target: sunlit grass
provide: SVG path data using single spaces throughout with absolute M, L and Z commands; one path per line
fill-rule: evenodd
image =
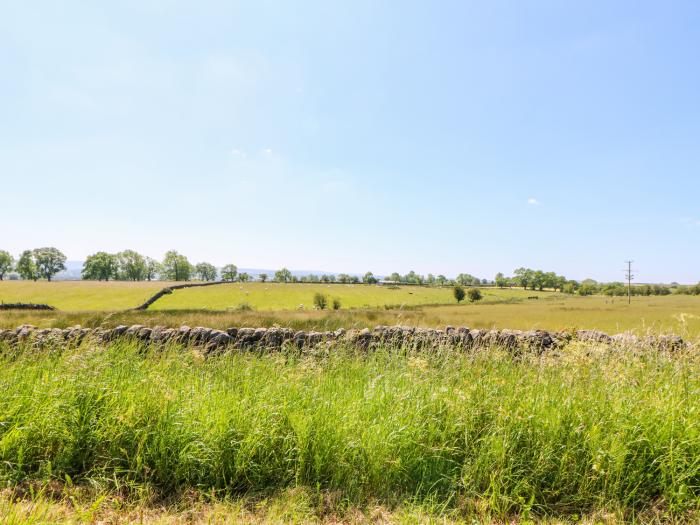
M 0 312 L 0 328 L 12 328 L 27 323 L 43 327 L 64 327 L 80 324 L 84 326 L 115 326 L 119 324 L 141 324 L 171 326 L 206 326 L 223 329 L 233 326 L 284 326 L 296 329 L 313 330 L 334 330 L 338 328 L 371 328 L 377 325 L 404 325 L 443 328 L 447 325 L 487 329 L 491 328 L 564 330 L 595 329 L 611 333 L 632 331 L 640 335 L 651 333 L 673 333 L 695 341 L 700 335 L 700 297 L 686 296 L 651 297 L 635 297 L 631 306 L 617 299 L 614 303 L 603 297 L 564 297 L 551 295 L 546 299 L 510 303 L 411 307 L 397 308 L 343 309 L 338 311 L 296 310 L 211 311 L 207 310 L 151 310 L 143 312 L 32 312 L 26 311 Z
M 193 349 L 148 350 L 122 342 L 106 347 L 58 348 L 41 352 L 4 349 L 0 364 L 0 480 L 8 486 L 55 481 L 132 494 L 145 490 L 161 497 L 193 490 L 222 498 L 301 489 L 331 495 L 348 507 L 378 504 L 391 509 L 410 501 L 460 513 L 485 512 L 492 516 L 525 515 L 571 516 L 608 508 L 627 515 L 653 510 L 679 516 L 698 509 L 700 483 L 700 361 L 693 351 L 677 355 L 572 345 L 560 355 L 514 359 L 506 352 L 495 349 L 469 354 L 443 350 L 420 354 L 389 348 L 365 355 L 351 348 L 305 356 L 298 354 L 235 354 L 206 359 Z

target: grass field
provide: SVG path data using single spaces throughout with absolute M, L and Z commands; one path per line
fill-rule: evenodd
M 0 312 L 0 328 L 12 328 L 25 323 L 44 327 L 55 326 L 62 327 L 78 324 L 90 326 L 125 324 L 155 324 L 167 326 L 196 325 L 224 328 L 231 326 L 287 326 L 299 329 L 329 329 L 401 324 L 429 327 L 464 326 L 479 328 L 546 329 L 550 330 L 597 329 L 612 333 L 631 331 L 638 333 L 674 333 L 693 339 L 700 337 L 700 297 L 683 295 L 634 297 L 631 306 L 624 299 L 599 296 L 580 297 L 546 292 L 535 293 L 518 289 L 483 288 L 484 300 L 475 304 L 455 304 L 451 288 L 403 287 L 397 289 L 375 286 L 256 283 L 223 285 L 178 290 L 158 301 L 146 312 L 116 312 L 136 305 L 168 283 L 22 282 L 0 282 L 0 301 L 45 302 L 61 308 L 59 312 Z M 314 293 L 319 292 L 341 299 L 342 309 L 338 311 L 318 311 L 312 309 Z M 240 311 L 241 303 L 249 304 L 253 311 Z M 528 296 L 538 296 L 538 300 L 527 300 Z
M 330 299 L 337 298 L 341 301 L 341 308 L 371 308 L 389 306 L 395 307 L 444 304 L 455 304 L 452 287 L 400 286 L 396 287 L 371 285 L 335 284 L 315 284 L 235 283 L 209 287 L 183 289 L 163 298 L 153 305 L 154 310 L 194 309 L 215 310 L 234 309 L 244 303 L 258 310 L 270 310 L 313 309 L 313 298 L 315 293 L 322 293 Z M 548 296 L 549 292 L 528 292 L 518 289 L 503 290 L 494 288 L 482 288 L 484 303 L 499 302 L 531 296 Z
M 134 282 L 112 281 L 108 282 L 88 281 L 58 281 L 54 282 L 40 281 L 0 281 L 0 302 L 9 303 L 21 302 L 47 304 L 66 311 L 113 311 L 136 307 L 162 288 L 169 284 L 166 282 L 154 281 Z
M 179 309 L 196 310 L 221 310 L 234 309 L 245 303 L 258 310 L 297 310 L 302 304 L 305 309 L 313 309 L 313 298 L 316 292 L 340 299 L 343 308 L 361 308 L 391 306 L 409 306 L 439 304 L 451 304 L 455 302 L 451 288 L 404 286 L 396 288 L 385 286 L 326 284 L 285 284 L 256 282 L 225 284 L 208 287 L 182 289 L 164 297 L 152 305 L 150 309 L 167 310 Z M 5 303 L 20 302 L 44 303 L 65 311 L 113 311 L 136 307 L 160 289 L 176 283 L 160 282 L 129 282 L 63 281 L 53 282 L 37 281 L 0 281 L 0 301 Z M 505 290 L 487 288 L 483 290 L 484 302 L 502 301 L 532 296 L 549 296 L 550 292 L 534 292 L 517 289 Z
M 693 352 L 669 355 L 573 344 L 558 355 L 513 357 L 497 349 L 467 354 L 436 350 L 430 353 L 407 353 L 388 348 L 366 355 L 351 348 L 321 355 L 236 353 L 205 360 L 193 349 L 179 348 L 149 353 L 122 341 L 107 347 L 56 348 L 45 352 L 0 349 L 0 483 L 31 498 L 30 485 L 52 491 L 86 486 L 99 494 L 85 510 L 94 522 L 110 510 L 115 498 L 127 501 L 146 497 L 153 503 L 196 497 L 213 503 L 244 497 L 273 499 L 296 490 L 305 502 L 298 517 L 314 518 L 377 507 L 393 510 L 407 506 L 456 520 L 482 515 L 500 519 L 544 516 L 565 519 L 606 511 L 622 519 L 650 512 L 667 519 L 697 518 L 700 507 L 700 358 Z M 0 498 L 0 512 L 17 512 Z

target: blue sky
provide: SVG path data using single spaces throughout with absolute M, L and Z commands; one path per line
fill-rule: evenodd
M 0 225 L 0 248 L 16 253 L 25 248 L 54 244 L 76 261 L 95 251 L 132 248 L 155 257 L 174 247 L 193 260 L 250 267 L 313 269 L 354 272 L 472 273 L 486 278 L 524 265 L 560 272 L 571 278 L 621 279 L 624 259 L 634 259 L 640 281 L 700 280 L 700 4 L 696 2 L 589 1 L 468 2 L 464 1 L 173 2 L 140 0 L 119 2 L 6 2 L 0 14 Z

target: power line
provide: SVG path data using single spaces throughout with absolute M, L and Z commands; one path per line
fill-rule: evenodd
M 631 282 L 634 278 L 632 267 L 633 260 L 628 260 L 624 262 L 627 264 L 627 268 L 624 270 L 628 286 L 628 304 L 631 304 Z

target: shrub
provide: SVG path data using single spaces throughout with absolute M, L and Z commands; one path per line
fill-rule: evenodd
M 247 302 L 243 302 L 238 305 L 235 309 L 237 311 L 253 311 L 254 307 L 250 304 Z
M 453 294 L 458 303 L 459 303 L 464 299 L 465 295 L 465 291 L 463 287 L 458 285 L 455 285 L 453 289 Z
M 313 298 L 313 302 L 316 308 L 320 310 L 324 310 L 327 307 L 328 301 L 327 297 L 323 294 L 319 293 L 316 293 Z
M 476 288 L 470 288 L 467 292 L 467 296 L 469 301 L 472 302 L 476 302 L 481 300 L 483 296 L 480 290 Z
M 339 310 L 341 307 L 341 302 L 338 298 L 334 298 L 332 302 L 332 306 L 333 310 Z

